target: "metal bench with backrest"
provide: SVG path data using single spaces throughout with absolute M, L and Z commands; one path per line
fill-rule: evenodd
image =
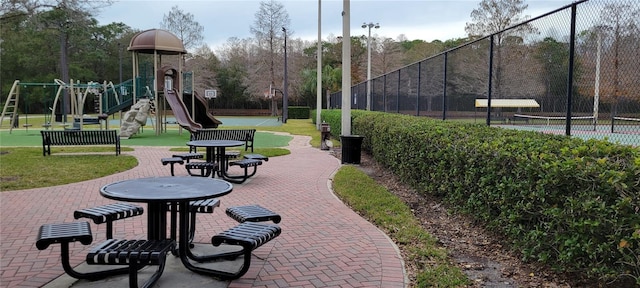
M 116 155 L 119 155 L 121 151 L 120 139 L 116 130 L 41 130 L 42 140 L 43 156 L 50 155 L 52 145 L 68 146 L 83 145 L 107 145 L 111 144 L 115 145 Z
M 256 129 L 201 129 L 195 131 L 191 133 L 190 141 L 199 140 L 228 140 L 245 141 L 245 151 L 249 151 L 253 152 L 254 146 L 254 138 Z M 193 147 L 191 152 L 195 152 L 195 147 Z

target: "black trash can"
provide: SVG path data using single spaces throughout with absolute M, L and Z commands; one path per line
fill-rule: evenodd
M 341 145 L 342 149 L 341 158 L 342 164 L 360 164 L 361 160 L 361 145 L 364 137 L 357 135 L 350 135 L 346 136 L 341 134 Z

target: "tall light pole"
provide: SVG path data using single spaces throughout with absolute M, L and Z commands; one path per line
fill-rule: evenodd
M 345 135 L 350 137 L 351 133 L 351 42 L 350 19 L 350 0 L 343 0 L 342 25 L 343 23 L 342 60 L 342 80 L 341 87 L 342 85 L 341 114 L 341 136 Z
M 375 28 L 376 29 L 380 28 L 379 22 L 375 24 L 371 22 L 369 23 L 364 22 L 366 23 L 363 23 L 362 28 L 368 28 L 367 48 L 368 52 L 367 78 L 367 97 L 366 108 L 367 110 L 371 110 L 371 28 Z
M 317 130 L 321 130 L 321 123 L 322 101 L 322 49 L 321 26 L 321 0 L 318 0 L 318 27 L 317 60 L 317 81 L 316 86 L 317 84 L 316 115 L 316 126 Z
M 282 27 L 282 30 L 284 34 L 284 82 L 283 87 L 284 85 L 283 91 L 284 89 L 283 98 L 282 124 L 287 123 L 288 115 L 288 78 L 287 55 L 287 32 L 285 28 L 286 27 Z

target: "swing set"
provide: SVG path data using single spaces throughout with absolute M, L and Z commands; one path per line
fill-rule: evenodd
M 0 126 L 5 118 L 9 118 L 10 128 L 10 134 L 13 129 L 18 127 L 18 109 L 20 102 L 20 89 L 30 86 L 40 86 L 44 88 L 51 87 L 57 87 L 52 107 L 48 107 L 51 113 L 45 113 L 45 120 L 43 127 L 48 130 L 53 124 L 52 118 L 63 127 L 70 126 L 67 122 L 67 112 L 68 110 L 73 118 L 73 130 L 81 130 L 84 125 L 95 124 L 99 124 L 101 130 L 103 121 L 106 123 L 104 128 L 108 129 L 107 114 L 102 114 L 103 108 L 103 95 L 114 97 L 117 104 L 120 104 L 120 97 L 118 97 L 118 92 L 113 83 L 105 81 L 101 84 L 97 82 L 90 82 L 83 84 L 78 81 L 74 82 L 72 79 L 69 84 L 61 80 L 55 78 L 54 83 L 33 83 L 21 82 L 15 79 L 4 106 L 0 119 Z M 84 109 L 85 103 L 89 94 L 95 95 L 98 100 L 96 109 L 100 114 L 96 117 L 92 117 L 84 114 Z M 22 126 L 26 129 L 32 125 L 28 123 L 28 106 L 25 104 L 25 124 Z M 69 93 L 70 109 L 65 108 L 65 100 L 64 93 L 65 89 Z M 62 113 L 56 114 L 58 107 L 59 102 Z M 59 115 L 63 117 L 54 117 Z
M 30 86 L 46 88 L 50 87 L 55 90 L 56 83 L 21 83 L 17 79 L 13 84 L 4 106 L 2 113 L 0 116 L 0 126 L 5 118 L 9 118 L 10 134 L 14 128 L 18 128 L 19 124 L 19 108 L 21 103 L 20 99 L 21 89 L 25 89 Z M 29 104 L 26 98 L 27 94 L 23 93 L 24 107 L 22 112 L 25 113 L 24 118 L 25 122 L 22 126 L 28 131 L 28 128 L 33 125 L 28 122 Z M 50 122 L 47 118 L 48 114 L 45 114 L 45 122 Z M 51 90 L 51 96 L 54 90 Z

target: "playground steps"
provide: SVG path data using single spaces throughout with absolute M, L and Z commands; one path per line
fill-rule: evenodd
M 4 106 L 2 113 L 0 116 L 0 127 L 6 116 L 10 118 L 10 133 L 14 127 L 17 127 L 17 123 L 15 123 L 17 114 L 16 113 L 19 101 L 19 90 L 20 86 L 19 84 L 20 80 L 15 80 L 13 84 Z

